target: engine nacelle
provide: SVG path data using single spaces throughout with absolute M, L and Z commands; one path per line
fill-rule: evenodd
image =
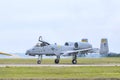
M 74 48 L 77 49 L 81 49 L 92 48 L 92 45 L 88 43 L 84 42 L 75 42 L 74 44 Z
M 88 39 L 84 38 L 80 41 L 83 42 L 88 42 Z
M 74 46 L 74 42 L 67 42 L 66 41 L 65 46 Z

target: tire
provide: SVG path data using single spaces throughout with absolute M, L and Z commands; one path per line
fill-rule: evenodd
M 59 63 L 59 59 L 55 59 L 55 64 L 58 64 Z
M 72 62 L 73 64 L 77 64 L 77 60 L 75 59 L 73 59 Z
M 41 64 L 41 61 L 39 60 L 38 59 L 37 64 Z

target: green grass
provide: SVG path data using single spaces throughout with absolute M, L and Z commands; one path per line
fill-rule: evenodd
M 68 79 L 66 78 L 70 79 L 73 78 L 71 79 L 86 78 L 120 78 L 120 67 L 115 66 L 107 67 L 90 67 L 86 66 L 88 67 L 1 67 L 0 70 L 0 77 L 1 79 L 6 78 L 17 78 L 15 79 L 24 78 L 31 78 L 29 79 L 33 78 L 46 79 L 56 78 L 54 79 Z
M 102 67 L 98 66 L 100 67 L 94 66 L 95 67 L 89 66 L 77 67 L 11 67 L 8 66 L 4 67 L 0 67 L 0 79 L 8 79 L 6 80 L 13 79 L 29 79 L 27 80 L 32 79 L 30 80 L 35 79 L 81 79 L 85 78 L 90 79 L 99 78 L 97 79 L 102 78 L 119 78 L 120 80 L 120 67 L 118 66 L 110 66 Z M 111 57 L 109 58 L 79 58 L 78 60 L 78 64 L 112 64 L 116 63 L 119 64 L 120 62 L 120 58 Z M 0 59 L 0 64 L 36 64 L 36 59 Z M 73 59 L 69 58 L 65 58 L 67 59 L 61 59 L 60 64 L 72 64 L 71 61 Z M 54 59 L 43 59 L 42 65 L 43 64 L 54 64 Z
M 116 57 L 109 57 L 111 58 L 107 57 L 109 58 L 78 58 L 78 64 L 107 64 L 118 63 L 119 65 L 120 62 L 120 58 Z M 0 64 L 36 64 L 37 59 L 0 59 Z M 60 64 L 71 64 L 72 58 L 63 58 L 60 60 Z M 42 64 L 54 64 L 54 59 L 43 59 L 42 62 Z

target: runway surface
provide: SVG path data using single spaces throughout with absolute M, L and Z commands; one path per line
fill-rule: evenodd
M 86 66 L 120 66 L 120 64 L 0 64 L 0 67 L 73 67 Z

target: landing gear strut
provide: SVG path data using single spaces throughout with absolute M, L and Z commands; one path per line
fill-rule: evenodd
M 38 55 L 38 59 L 37 64 L 41 64 L 42 60 L 42 55 Z
M 60 58 L 60 56 L 57 56 L 57 59 L 55 59 L 55 64 L 59 64 Z
M 77 64 L 77 55 L 75 54 L 74 53 L 72 63 L 75 64 Z

